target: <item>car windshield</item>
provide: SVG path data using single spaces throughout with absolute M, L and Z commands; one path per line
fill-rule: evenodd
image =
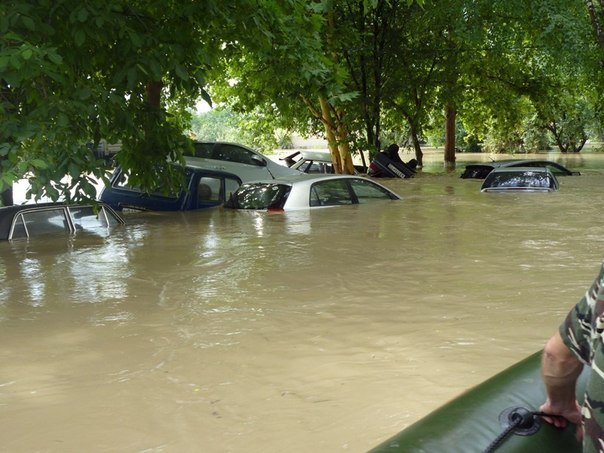
M 492 172 L 485 181 L 484 186 L 486 188 L 554 188 L 555 186 L 553 179 L 546 173 L 540 172 Z
M 241 186 L 234 194 L 225 206 L 229 208 L 246 209 L 281 209 L 283 206 L 291 189 L 289 185 L 274 183 L 259 183 Z

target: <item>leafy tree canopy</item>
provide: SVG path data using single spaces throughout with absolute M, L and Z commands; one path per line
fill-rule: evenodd
M 188 125 L 187 109 L 200 97 L 210 100 L 206 90 L 208 70 L 220 55 L 225 44 L 245 37 L 249 42 L 257 38 L 246 29 L 250 18 L 262 35 L 263 25 L 256 1 L 238 1 L 236 6 L 219 0 L 190 2 L 155 0 L 135 1 L 109 1 L 41 0 L 36 2 L 4 1 L 0 16 L 0 162 L 1 166 L 0 193 L 16 180 L 27 174 L 37 196 L 47 195 L 56 199 L 61 193 L 69 199 L 94 198 L 95 194 L 89 176 L 104 177 L 106 170 L 85 145 L 89 141 L 98 142 L 101 138 L 124 144 L 118 156 L 119 163 L 130 169 L 136 184 L 152 188 L 160 175 L 171 176 L 166 158 L 177 161 L 188 144 L 182 133 Z M 178 183 L 178 174 L 166 181 L 172 184 Z

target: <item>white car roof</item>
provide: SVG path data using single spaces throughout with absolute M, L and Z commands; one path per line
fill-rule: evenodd
M 328 162 L 331 163 L 332 161 L 331 153 L 329 151 L 321 150 L 304 150 L 300 152 L 302 158 L 308 160 Z
M 370 181 L 372 183 L 381 187 L 398 196 L 393 190 L 379 183 L 368 177 L 360 175 L 336 174 L 325 174 L 319 173 L 307 174 L 303 173 L 299 175 L 277 177 L 274 179 L 268 179 L 244 182 L 242 185 L 259 184 L 276 184 L 274 183 L 292 185 L 295 183 L 299 186 L 309 186 L 316 182 L 334 179 L 358 179 Z
M 305 181 L 310 183 L 315 182 L 321 180 L 327 180 L 337 178 L 356 178 L 371 179 L 361 176 L 357 175 L 335 174 L 311 173 L 312 174 L 300 173 L 301 174 L 294 175 L 280 176 L 273 179 L 268 179 L 258 180 L 246 182 L 246 184 L 257 183 L 273 183 L 292 184 L 301 181 Z

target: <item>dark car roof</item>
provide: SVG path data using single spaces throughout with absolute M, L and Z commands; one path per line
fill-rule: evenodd
M 30 210 L 33 208 L 43 209 L 66 205 L 63 203 L 58 203 L 48 202 L 46 203 L 18 205 L 0 207 L 0 239 L 7 239 L 9 234 L 14 217 L 20 212 Z
M 6 240 L 10 237 L 14 219 L 21 214 L 25 214 L 28 212 L 38 212 L 62 209 L 69 211 L 70 218 L 74 218 L 71 209 L 76 208 L 91 208 L 92 204 L 78 205 L 71 205 L 61 202 L 44 202 L 46 203 L 28 204 L 0 207 L 0 240 Z M 110 207 L 104 203 L 97 202 L 98 206 L 107 211 L 114 221 L 123 224 L 124 220 Z M 66 231 L 71 229 L 66 227 Z
M 461 175 L 461 178 L 468 179 L 472 178 L 477 179 L 484 179 L 494 168 L 515 167 L 545 167 L 549 169 L 557 175 L 580 175 L 578 171 L 573 171 L 558 163 L 549 160 L 531 159 L 525 160 L 517 159 L 515 160 L 505 160 L 481 163 L 467 164 L 464 171 Z

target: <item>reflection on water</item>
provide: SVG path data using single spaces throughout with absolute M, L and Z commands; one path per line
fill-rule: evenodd
M 403 197 L 401 202 L 282 214 L 235 212 L 219 209 L 187 213 L 144 213 L 127 215 L 128 226 L 105 238 L 80 236 L 48 245 L 40 241 L 0 243 L 0 355 L 3 365 L 0 377 L 0 421 L 7 435 L 3 440 L 5 451 L 122 451 L 282 452 L 366 451 L 464 390 L 540 348 L 572 304 L 582 295 L 604 257 L 604 227 L 599 216 L 604 177 L 604 163 L 598 159 L 569 157 L 563 164 L 583 170 L 583 176 L 561 178 L 561 191 L 553 194 L 480 194 L 478 181 L 460 180 L 457 173 L 430 171 L 431 164 L 416 179 L 383 181 Z

